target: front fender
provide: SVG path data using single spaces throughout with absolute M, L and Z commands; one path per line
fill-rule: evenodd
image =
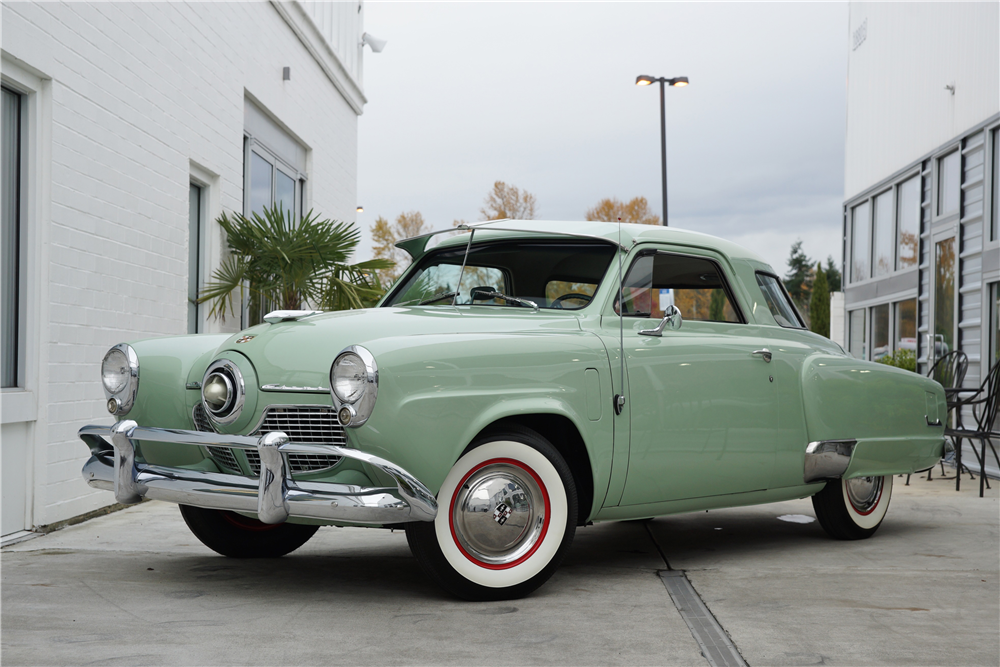
M 611 388 L 610 363 L 606 352 L 597 337 L 578 332 L 554 334 L 441 335 L 412 337 L 402 341 L 377 341 L 368 346 L 377 360 L 379 371 L 379 397 L 372 416 L 362 428 L 349 429 L 349 437 L 355 446 L 402 465 L 436 493 L 455 461 L 477 434 L 494 422 L 507 417 L 535 414 L 560 415 L 570 420 L 579 430 L 589 455 L 594 477 L 595 494 L 607 486 L 611 467 L 612 437 L 610 408 L 595 414 L 588 400 L 611 404 L 601 399 Z

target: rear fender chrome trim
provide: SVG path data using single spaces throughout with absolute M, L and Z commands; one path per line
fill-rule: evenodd
M 837 440 L 817 441 L 809 443 L 806 449 L 804 460 L 804 482 L 809 483 L 823 480 L 840 478 L 848 468 L 857 440 L 852 439 L 848 440 Z

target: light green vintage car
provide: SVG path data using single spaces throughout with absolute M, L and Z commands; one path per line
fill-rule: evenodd
M 79 434 L 93 452 L 82 473 L 92 486 L 113 491 L 121 504 L 151 498 L 178 503 L 190 530 L 207 546 L 230 557 L 276 557 L 292 552 L 324 525 L 405 526 L 408 544 L 429 577 L 457 596 L 474 600 L 521 597 L 544 583 L 567 552 L 578 525 L 812 497 L 818 519 L 829 535 L 843 540 L 870 537 L 886 515 L 894 475 L 929 468 L 943 455 L 946 406 L 942 386 L 919 375 L 850 357 L 836 344 L 807 330 L 772 267 L 733 243 L 697 233 L 651 226 L 505 220 L 468 226 L 451 236 L 429 235 L 399 243 L 415 260 L 375 309 L 340 312 L 278 311 L 240 334 L 167 337 L 117 345 L 103 359 L 102 380 L 114 426 L 87 426 Z

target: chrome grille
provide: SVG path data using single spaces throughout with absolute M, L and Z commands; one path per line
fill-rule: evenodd
M 232 450 L 226 447 L 207 447 L 209 453 L 216 462 L 223 467 L 234 472 L 243 473 Z M 192 416 L 196 430 L 204 432 L 215 432 L 208 419 L 203 405 L 199 402 L 194 408 L 192 412 Z
M 292 443 L 301 444 L 330 444 L 340 446 L 346 446 L 346 437 L 333 408 L 321 406 L 271 406 L 266 409 L 261 423 L 252 436 L 274 431 L 284 432 Z M 333 467 L 339 462 L 341 457 L 322 454 L 287 454 L 286 459 L 291 473 L 308 473 Z M 260 461 L 258 453 L 252 450 L 245 450 L 252 474 L 260 476 Z
M 200 401 L 195 406 L 192 412 L 192 417 L 196 430 L 206 432 L 213 432 L 214 430 L 209 421 L 203 405 Z

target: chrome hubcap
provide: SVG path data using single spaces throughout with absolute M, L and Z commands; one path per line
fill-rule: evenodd
M 514 563 L 530 552 L 542 536 L 547 511 L 542 490 L 532 475 L 522 468 L 506 463 L 493 463 L 473 472 L 457 491 L 452 507 L 452 526 L 459 545 L 473 559 L 489 565 L 502 566 Z
M 866 513 L 876 506 L 881 496 L 883 485 L 883 479 L 880 475 L 879 477 L 865 477 L 846 480 L 845 485 L 848 497 L 851 503 L 856 510 L 861 513 Z

